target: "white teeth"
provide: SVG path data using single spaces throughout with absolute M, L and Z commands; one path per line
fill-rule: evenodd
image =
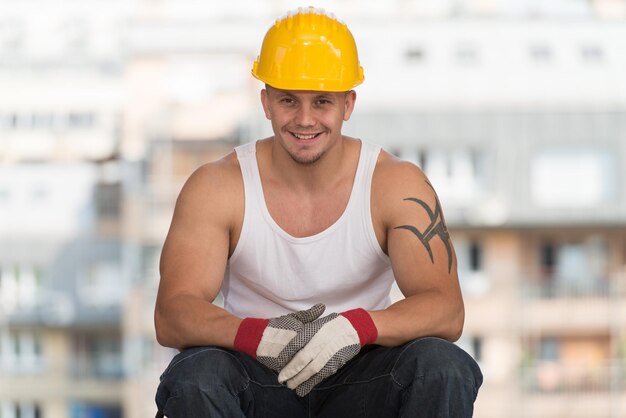
M 314 138 L 317 134 L 312 134 L 306 135 L 293 133 L 294 136 L 299 139 L 305 140 L 309 140 Z

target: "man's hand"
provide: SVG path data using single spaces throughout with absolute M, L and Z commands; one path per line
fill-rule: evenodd
M 309 309 L 270 319 L 246 318 L 241 322 L 234 341 L 234 346 L 236 350 L 246 353 L 274 371 L 279 372 L 292 358 L 298 351 L 294 344 L 290 344 L 306 324 L 319 318 L 325 309 L 325 305 L 317 304 Z
M 280 373 L 278 379 L 282 383 L 286 382 L 288 387 L 295 390 L 298 396 L 304 396 L 310 392 L 314 386 L 333 374 L 357 354 L 364 345 L 372 343 L 376 340 L 378 333 L 376 326 L 367 311 L 360 309 L 355 309 L 340 314 L 334 313 L 306 324 L 291 345 L 297 352 Z

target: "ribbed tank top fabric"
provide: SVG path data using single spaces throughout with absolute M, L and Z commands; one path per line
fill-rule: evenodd
M 307 308 L 319 302 L 326 304 L 326 312 L 341 312 L 352 308 L 385 309 L 390 303 L 389 293 L 394 279 L 389 259 L 382 251 L 375 235 L 372 222 L 370 204 L 372 178 L 380 148 L 361 140 L 361 151 L 352 189 L 348 203 L 342 215 L 328 228 L 317 234 L 305 237 L 294 237 L 282 229 L 273 219 L 266 205 L 256 155 L 256 141 L 235 148 L 243 176 L 245 207 L 243 225 L 237 246 L 229 260 L 221 290 L 224 300 L 224 307 L 230 312 L 241 317 L 272 317 Z

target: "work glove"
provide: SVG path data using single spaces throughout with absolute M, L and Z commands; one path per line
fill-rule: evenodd
M 335 373 L 359 352 L 363 346 L 374 342 L 378 335 L 377 329 L 368 312 L 362 309 L 354 309 L 340 314 L 334 313 L 306 324 L 293 342 L 293 347 L 297 352 L 281 371 L 278 377 L 280 383 L 287 383 L 288 388 L 295 389 L 298 396 L 304 396 L 310 392 L 314 386 Z
M 234 348 L 249 355 L 274 371 L 279 372 L 291 359 L 298 350 L 290 343 L 302 329 L 304 325 L 320 317 L 325 309 L 325 304 L 317 304 L 307 310 L 300 311 L 271 319 L 253 318 L 244 318 L 239 327 L 234 342 Z

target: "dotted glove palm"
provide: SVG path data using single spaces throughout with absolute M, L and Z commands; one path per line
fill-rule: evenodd
M 298 351 L 280 372 L 278 379 L 281 383 L 286 382 L 288 387 L 295 390 L 298 396 L 304 396 L 310 392 L 314 386 L 333 374 L 357 354 L 364 345 L 372 343 L 376 340 L 378 333 L 376 326 L 367 311 L 360 309 L 354 309 L 340 314 L 334 313 L 306 324 L 295 339 L 293 345 Z
M 279 372 L 291 359 L 298 351 L 294 344 L 290 344 L 306 324 L 319 318 L 325 310 L 325 304 L 317 304 L 309 309 L 270 319 L 254 318 L 244 318 L 239 327 L 234 342 L 235 350 L 246 353 L 274 371 Z

